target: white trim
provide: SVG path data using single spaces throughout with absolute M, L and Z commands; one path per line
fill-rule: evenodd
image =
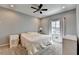
M 10 44 L 2 44 L 1 46 L 0 44 L 0 48 L 2 46 L 6 46 Z

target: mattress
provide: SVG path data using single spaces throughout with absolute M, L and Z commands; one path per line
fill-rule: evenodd
M 49 44 L 50 44 L 51 38 L 49 35 L 47 35 L 36 33 L 22 33 L 21 36 L 21 42 L 22 46 L 26 48 L 27 50 L 31 50 L 30 55 L 32 52 L 32 54 L 38 51 L 39 49 L 40 51 L 40 46 L 43 47 L 44 47 Z

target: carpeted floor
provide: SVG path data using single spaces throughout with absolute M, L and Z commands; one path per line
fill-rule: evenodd
M 20 46 L 19 46 L 15 48 L 9 48 L 9 46 L 2 46 L 4 47 L 0 47 L 0 55 L 27 55 L 27 53 L 26 49 Z

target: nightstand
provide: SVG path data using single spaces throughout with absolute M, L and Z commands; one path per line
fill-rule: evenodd
M 9 37 L 10 41 L 9 39 L 10 44 L 10 48 L 17 47 L 19 43 L 19 35 L 10 35 Z

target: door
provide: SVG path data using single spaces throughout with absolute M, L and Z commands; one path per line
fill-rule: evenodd
M 52 28 L 51 27 L 52 35 L 52 40 L 56 42 L 62 42 L 61 33 L 60 20 L 58 19 L 59 20 L 55 20 L 51 22 L 51 26 Z

